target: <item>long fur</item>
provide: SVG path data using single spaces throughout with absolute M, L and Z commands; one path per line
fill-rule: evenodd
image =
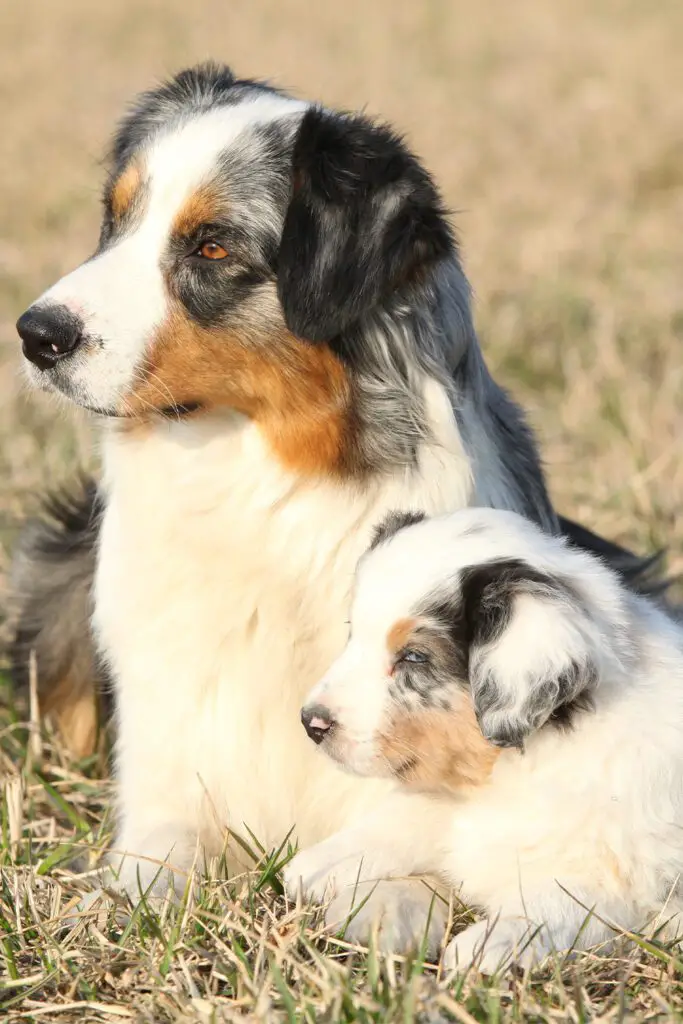
M 39 697 L 43 712 L 54 715 L 66 742 L 74 755 L 83 756 L 94 750 L 100 726 L 110 711 L 105 668 L 95 651 L 90 626 L 93 610 L 92 589 L 95 566 L 95 552 L 101 509 L 95 481 L 81 477 L 72 487 L 46 496 L 40 513 L 26 524 L 14 556 L 11 586 L 15 627 L 9 654 L 14 684 L 21 692 L 28 689 L 32 656 L 35 660 Z
M 287 867 L 288 886 L 317 900 L 348 897 L 349 892 L 391 872 L 429 872 L 457 887 L 467 901 L 483 909 L 483 918 L 455 937 L 446 951 L 446 965 L 463 971 L 473 963 L 490 974 L 515 962 L 529 968 L 551 953 L 601 944 L 604 951 L 619 934 L 653 927 L 669 939 L 681 934 L 683 903 L 683 627 L 648 597 L 636 596 L 602 560 L 545 533 L 516 514 L 473 508 L 433 520 L 411 520 L 386 532 L 359 566 L 346 649 L 308 696 L 301 720 L 317 746 L 345 768 L 367 777 L 393 777 L 414 803 L 402 805 L 394 792 L 365 819 L 297 856 Z
M 24 605 L 19 651 L 37 646 L 44 697 L 60 692 L 60 705 L 81 698 L 93 661 L 85 621 L 92 594 L 95 646 L 112 680 L 116 710 L 116 771 L 120 808 L 113 854 L 121 886 L 133 894 L 158 878 L 158 862 L 169 863 L 182 886 L 199 846 L 207 857 L 222 853 L 228 829 L 278 846 L 293 827 L 302 846 L 318 841 L 373 806 L 387 784 L 350 779 L 333 770 L 307 743 L 297 721 L 302 696 L 342 647 L 353 571 L 377 524 L 391 508 L 434 513 L 476 504 L 516 509 L 552 533 L 558 529 L 533 439 L 520 410 L 488 374 L 473 329 L 468 286 L 436 186 L 399 136 L 363 117 L 324 110 L 257 83 L 236 80 L 227 68 L 203 66 L 140 98 L 116 134 L 97 255 L 46 291 L 18 321 L 31 382 L 102 414 L 103 478 L 74 526 L 66 513 L 50 545 L 54 582 L 44 581 L 45 545 L 39 532 L 24 547 L 26 569 L 16 577 Z M 392 945 L 407 946 L 423 931 L 431 900 L 422 883 L 380 886 L 355 924 L 359 937 L 380 911 Z M 71 329 L 68 346 L 50 341 L 67 314 Z M 228 862 L 243 863 L 243 847 L 228 842 Z M 432 943 L 442 921 L 437 910 L 432 916 Z

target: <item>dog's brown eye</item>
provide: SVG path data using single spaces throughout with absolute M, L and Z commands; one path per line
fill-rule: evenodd
M 220 244 L 214 241 L 206 241 L 197 251 L 197 255 L 210 260 L 221 260 L 227 257 L 228 253 Z

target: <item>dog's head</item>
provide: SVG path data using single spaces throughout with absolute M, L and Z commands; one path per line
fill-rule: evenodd
M 100 242 L 93 256 L 42 295 L 17 322 L 33 383 L 106 415 L 144 419 L 159 413 L 176 416 L 226 408 L 257 420 L 284 461 L 305 462 L 325 470 L 350 460 L 361 416 L 353 381 L 354 359 L 363 360 L 357 327 L 404 302 L 426 283 L 436 265 L 455 256 L 451 235 L 433 182 L 394 133 L 360 116 L 339 114 L 296 100 L 264 84 L 237 80 L 226 67 L 204 66 L 184 72 L 159 90 L 143 95 L 123 122 L 113 145 Z
M 474 508 L 432 521 L 414 514 L 392 516 L 379 529 L 373 546 L 358 568 L 347 647 L 310 694 L 301 716 L 309 736 L 343 766 L 360 774 L 394 776 L 405 784 L 428 791 L 449 791 L 486 781 L 503 747 L 521 751 L 537 732 L 567 723 L 590 708 L 597 681 L 617 664 L 614 638 L 622 632 L 622 595 L 616 578 L 596 560 L 573 550 L 514 513 Z

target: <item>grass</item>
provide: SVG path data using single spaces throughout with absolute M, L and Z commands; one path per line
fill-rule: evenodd
M 188 890 L 181 904 L 158 912 L 144 900 L 123 920 L 119 908 L 93 909 L 68 931 L 64 921 L 85 888 L 108 842 L 111 787 L 102 753 L 78 763 L 71 762 L 47 724 L 20 720 L 6 694 L 0 719 L 0 756 L 5 780 L 0 816 L 0 1007 L 5 1021 L 107 1022 L 125 1020 L 155 1023 L 182 1021 L 351 1022 L 480 1022 L 573 1020 L 676 1019 L 683 1003 L 683 967 L 673 951 L 655 941 L 620 947 L 608 958 L 592 953 L 554 960 L 532 975 L 487 980 L 474 973 L 453 983 L 420 958 L 388 958 L 324 934 L 320 912 L 291 904 L 283 894 L 279 873 L 291 850 L 263 852 L 253 872 L 225 881 L 218 864 L 208 871 L 198 892 Z M 464 925 L 467 911 L 455 913 L 455 927 Z
M 644 551 L 667 543 L 671 573 L 683 571 L 683 463 L 679 456 L 683 407 L 683 176 L 680 0 L 489 0 L 477 5 L 458 0 L 346 0 L 341 4 L 312 4 L 306 0 L 238 0 L 189 4 L 184 0 L 123 0 L 105 5 L 81 0 L 23 0 L 0 11 L 0 76 L 4 153 L 0 166 L 0 648 L 10 549 L 19 524 L 40 490 L 93 459 L 88 422 L 21 393 L 14 320 L 28 302 L 91 251 L 96 237 L 102 153 L 112 125 L 133 92 L 182 65 L 210 56 L 227 59 L 242 73 L 269 77 L 306 95 L 379 114 L 403 129 L 435 174 L 455 217 L 476 299 L 477 324 L 491 369 L 526 406 L 539 435 L 556 505 L 603 533 Z M 276 1021 L 665 1020 L 683 1017 L 680 972 L 670 950 L 634 948 L 608 959 L 589 954 L 501 984 L 472 977 L 455 987 L 419 962 L 387 961 L 323 936 L 319 921 L 285 902 L 272 862 L 247 878 L 206 881 L 200 896 L 160 917 L 144 906 L 123 932 L 112 917 L 65 934 L 59 918 L 85 884 L 69 859 L 77 848 L 83 872 L 93 868 L 107 840 L 111 789 L 105 758 L 72 764 L 46 725 L 27 731 L 28 708 L 14 706 L 4 687 L 0 696 L 1 815 L 0 894 L 0 1018 L 12 1021 Z

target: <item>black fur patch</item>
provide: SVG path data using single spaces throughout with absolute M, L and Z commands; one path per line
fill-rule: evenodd
M 497 642 L 511 621 L 515 598 L 519 593 L 534 594 L 550 599 L 559 597 L 576 605 L 580 600 L 568 583 L 560 578 L 536 570 L 520 559 L 495 561 L 466 571 L 462 580 L 464 632 L 468 653 L 475 647 L 485 647 Z M 592 709 L 590 690 L 595 681 L 593 665 L 573 663 L 558 676 L 539 683 L 530 694 L 522 709 L 522 717 L 529 723 L 526 729 L 517 728 L 511 721 L 507 726 L 498 724 L 495 735 L 487 736 L 495 745 L 521 747 L 527 731 L 547 723 L 562 728 L 571 727 L 576 714 Z M 495 679 L 489 677 L 478 683 L 475 700 L 478 719 L 483 719 L 487 712 L 496 711 L 500 698 Z
M 439 628 L 432 635 L 440 639 L 438 655 L 431 659 L 429 667 L 415 666 L 400 679 L 401 688 L 419 693 L 423 703 L 442 705 L 450 682 L 470 687 L 470 659 L 473 650 L 488 647 L 499 640 L 512 619 L 515 597 L 522 593 L 543 595 L 550 599 L 560 597 L 575 602 L 579 599 L 564 580 L 537 570 L 519 559 L 502 559 L 466 568 L 462 573 L 459 589 L 452 594 L 431 600 L 417 611 L 419 617 Z M 546 721 L 548 701 L 555 707 L 547 723 L 563 728 L 571 726 L 575 714 L 592 709 L 590 690 L 594 681 L 591 666 L 573 664 L 557 678 L 540 684 L 531 695 L 524 710 L 530 721 Z M 479 680 L 476 689 L 476 711 L 480 720 L 490 712 L 502 709 L 500 691 L 494 678 L 488 676 Z M 496 734 L 486 737 L 499 746 L 521 746 L 524 734 L 512 725 L 497 727 Z M 576 697 L 579 681 L 582 689 Z M 425 628 L 428 636 L 430 629 L 428 624 Z M 445 639 L 447 650 L 442 647 Z
M 594 666 L 580 666 L 573 663 L 571 667 L 559 678 L 560 690 L 560 695 L 570 693 L 575 689 L 575 680 L 567 677 L 577 673 L 583 676 L 582 683 L 583 689 L 578 696 L 564 700 L 556 706 L 547 723 L 561 730 L 569 730 L 574 727 L 577 717 L 582 714 L 594 711 L 595 707 L 593 692 L 594 686 L 597 681 Z
M 505 629 L 511 617 L 514 598 L 520 593 L 566 593 L 566 586 L 558 579 L 536 570 L 523 561 L 516 559 L 502 559 L 464 569 L 461 579 L 461 615 L 462 641 L 468 650 L 473 644 L 481 647 L 496 641 Z
M 571 546 L 598 555 L 602 561 L 615 571 L 629 587 L 636 592 L 655 597 L 664 595 L 670 586 L 672 581 L 661 575 L 662 564 L 666 551 L 659 551 L 648 557 L 637 556 L 632 552 L 606 539 L 569 519 L 559 516 L 560 530 Z
M 426 515 L 423 511 L 393 511 L 387 514 L 385 518 L 375 528 L 371 542 L 369 546 L 369 550 L 373 550 L 380 544 L 388 540 L 405 527 L 419 523 L 426 519 Z
M 42 515 L 28 522 L 21 539 L 20 550 L 15 554 L 13 600 L 18 605 L 14 637 L 10 649 L 10 669 L 14 684 L 20 691 L 28 687 L 30 652 L 35 651 L 39 692 L 49 694 L 64 677 L 81 680 L 106 694 L 107 673 L 96 653 L 90 629 L 95 554 L 102 510 L 96 484 L 93 479 L 82 479 L 79 486 L 45 497 Z
M 343 115 L 313 108 L 304 115 L 293 152 L 293 195 L 285 221 L 279 255 L 278 291 L 289 329 L 308 341 L 331 341 L 401 287 L 410 285 L 426 268 L 453 254 L 454 245 L 441 200 L 430 177 L 395 133 L 360 116 Z

